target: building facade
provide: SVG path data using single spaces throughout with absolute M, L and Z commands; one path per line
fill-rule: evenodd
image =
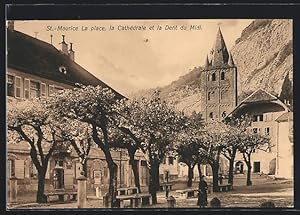
M 7 84 L 6 84 L 8 108 L 14 108 L 9 105 L 10 100 L 14 99 L 21 100 L 37 97 L 47 97 L 56 92 L 63 89 L 72 88 L 78 83 L 85 85 L 98 85 L 109 88 L 115 92 L 117 98 L 123 98 L 123 96 L 94 76 L 75 62 L 75 53 L 72 43 L 68 49 L 64 34 L 59 49 L 48 43 L 37 39 L 15 30 L 13 22 L 9 22 L 7 32 Z M 17 143 L 7 142 L 7 179 L 14 174 L 18 179 L 18 193 L 36 191 L 38 182 L 37 171 L 31 160 L 30 153 L 30 146 L 25 142 L 21 142 Z M 63 157 L 60 152 L 53 154 L 49 161 L 46 177 L 45 190 L 62 189 L 76 189 L 77 185 L 76 179 L 82 170 L 77 154 L 72 150 L 66 150 Z M 88 192 L 95 192 L 95 187 L 100 187 L 104 193 L 108 188 L 109 173 L 104 154 L 95 144 L 91 149 L 87 161 L 85 169 L 87 178 L 87 186 Z M 134 179 L 131 167 L 129 164 L 129 157 L 126 150 L 112 150 L 112 156 L 115 162 L 118 166 L 118 186 L 130 186 L 134 185 Z M 137 151 L 135 159 L 138 164 L 139 177 L 142 190 L 147 190 L 149 182 L 149 174 L 147 164 L 142 153 Z M 47 151 L 46 146 L 43 150 Z
M 249 115 L 252 119 L 251 128 L 254 133 L 258 133 L 266 135 L 270 137 L 270 141 L 269 145 L 254 151 L 251 156 L 252 166 L 252 171 L 255 173 L 261 173 L 278 176 L 281 175 L 282 177 L 291 178 L 291 170 L 293 167 L 293 161 L 292 145 L 289 139 L 290 135 L 289 131 L 291 120 L 288 120 L 288 116 L 292 115 L 289 105 L 285 104 L 275 96 L 262 89 L 259 89 L 253 93 L 241 102 L 228 116 L 239 117 L 245 115 Z M 238 153 L 235 163 L 235 169 L 236 173 L 242 173 L 246 170 L 246 166 L 244 163 L 242 155 Z M 285 174 L 280 174 L 285 171 L 287 170 Z M 285 163 L 284 165 L 280 165 L 281 163 Z
M 259 89 L 253 93 L 237 105 L 237 78 L 238 72 L 231 55 L 228 51 L 220 28 L 219 28 L 214 46 L 210 54 L 206 59 L 204 68 L 201 72 L 200 76 L 201 96 L 201 111 L 204 121 L 215 120 L 222 120 L 227 117 L 239 117 L 243 115 L 247 115 L 252 117 L 252 122 L 251 129 L 256 133 L 264 134 L 270 136 L 270 143 L 265 150 L 256 150 L 252 155 L 252 172 L 257 173 L 263 173 L 273 175 L 280 177 L 293 178 L 293 132 L 292 105 L 292 101 L 282 102 L 285 98 L 280 98 L 265 91 L 266 90 Z M 234 170 L 236 174 L 246 172 L 247 168 L 243 158 L 242 154 L 238 153 L 234 165 Z M 221 156 L 220 159 L 220 172 L 226 175 L 228 168 L 228 160 Z M 179 176 L 183 177 L 187 176 L 187 167 L 180 163 L 179 170 Z M 203 166 L 202 174 L 211 175 L 211 170 L 209 166 Z M 198 171 L 195 167 L 193 175 L 198 176 Z M 286 94 L 289 92 L 283 92 L 280 94 Z

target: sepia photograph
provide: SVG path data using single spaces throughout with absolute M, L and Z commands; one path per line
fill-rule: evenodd
M 93 20 L 6 20 L 6 141 L 6 210 L 75 209 L 103 209 L 120 208 L 124 209 L 165 208 L 191 209 L 254 208 L 294 208 L 293 62 L 293 19 L 97 19 Z

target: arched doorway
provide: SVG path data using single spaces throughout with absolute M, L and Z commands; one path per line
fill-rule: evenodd
M 235 168 L 235 173 L 238 174 L 243 174 L 244 172 L 244 163 L 242 161 L 238 161 L 237 163 L 236 161 Z

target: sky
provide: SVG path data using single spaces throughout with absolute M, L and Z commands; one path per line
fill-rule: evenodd
M 139 90 L 158 87 L 167 85 L 176 80 L 181 76 L 191 71 L 194 67 L 203 66 L 205 61 L 206 56 L 212 48 L 215 41 L 217 30 L 220 27 L 228 49 L 232 48 L 236 39 L 240 37 L 242 30 L 250 24 L 253 20 L 247 19 L 197 19 L 193 20 L 189 19 L 178 19 L 174 20 L 104 20 L 48 21 L 44 20 L 20 21 L 15 21 L 15 29 L 49 43 L 52 34 L 52 44 L 59 50 L 62 39 L 62 35 L 65 35 L 65 40 L 68 44 L 73 42 L 73 49 L 75 52 L 75 61 L 91 73 L 125 96 L 127 96 Z M 132 27 L 139 26 L 146 29 L 132 29 L 126 30 L 125 26 Z M 65 30 L 60 29 L 61 25 Z M 110 29 L 111 25 L 115 29 Z

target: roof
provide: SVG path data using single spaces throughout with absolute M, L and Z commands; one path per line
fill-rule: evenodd
M 118 98 L 125 98 L 105 83 L 97 78 L 89 72 L 60 51 L 50 44 L 20 32 L 7 29 L 7 48 L 8 52 L 7 63 L 8 67 L 14 68 L 24 72 L 46 78 L 55 81 L 75 86 L 75 83 L 80 83 L 84 85 L 90 85 L 95 86 L 99 85 L 103 87 L 108 88 L 115 92 Z M 58 70 L 62 66 L 66 68 L 67 72 L 66 75 Z
M 285 122 L 291 120 L 289 121 L 293 121 L 293 112 L 288 112 L 284 113 L 278 117 L 275 121 L 280 122 Z
M 232 116 L 234 114 L 243 107 L 247 106 L 249 104 L 260 104 L 270 102 L 274 102 L 281 106 L 288 111 L 290 111 L 289 107 L 282 102 L 281 103 L 280 99 L 268 92 L 262 89 L 258 89 L 246 98 L 237 106 L 226 116 L 228 117 Z
M 255 102 L 270 101 L 279 99 L 277 97 L 262 89 L 258 89 L 240 103 L 251 103 Z
M 212 66 L 220 66 L 224 64 L 227 64 L 228 62 L 229 54 L 225 43 L 220 27 L 218 30 L 216 39 L 215 44 L 213 50 Z

